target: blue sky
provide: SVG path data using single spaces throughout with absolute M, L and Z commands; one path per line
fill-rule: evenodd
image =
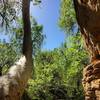
M 51 50 L 60 46 L 61 44 L 62 43 L 63 43 L 65 39 L 65 35 L 61 29 L 59 28 L 57 23 L 58 23 L 59 14 L 60 6 L 60 0 L 42 0 L 42 4 L 39 6 L 33 6 L 31 3 L 31 12 L 32 16 L 36 17 L 35 18 L 38 22 L 38 23 L 43 25 L 44 26 L 44 30 L 43 33 L 46 34 L 47 39 L 46 37 L 45 42 L 43 46 L 43 51 L 44 49 L 47 50 Z
M 42 0 L 42 4 L 41 2 L 40 6 L 33 6 L 32 2 L 31 5 L 31 10 L 30 8 L 31 12 L 31 15 L 34 16 L 38 23 L 43 25 L 44 29 L 43 28 L 43 33 L 46 34 L 46 38 L 44 42 L 42 50 L 51 50 L 58 47 L 64 42 L 66 34 L 65 36 L 65 34 L 59 27 L 57 23 L 58 23 L 58 19 L 60 15 L 59 16 L 60 4 L 60 0 Z M 0 34 L 0 38 L 1 40 L 6 39 L 6 41 L 9 41 L 9 39 L 7 35 L 1 34 L 3 32 L 0 32 L 1 36 Z

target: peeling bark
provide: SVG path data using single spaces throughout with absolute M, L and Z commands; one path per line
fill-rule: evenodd
M 25 56 L 22 56 L 19 61 L 14 64 L 16 65 L 14 65 L 10 68 L 8 73 L 5 75 L 1 77 L 0 78 L 0 100 L 21 100 L 22 95 L 27 84 L 27 80 L 29 79 L 30 73 L 29 69 L 28 67 L 30 66 L 26 66 L 26 60 Z
M 5 75 L 1 77 L 0 78 L 0 100 L 21 100 L 21 97 L 23 92 L 26 85 L 26 83 L 29 77 L 28 75 L 29 73 L 28 74 L 28 69 L 26 65 L 25 66 L 26 62 L 26 59 L 24 55 L 23 57 L 21 57 L 19 61 L 14 64 L 16 65 L 14 65 L 10 68 L 8 73 Z M 27 68 L 27 72 L 26 70 Z
M 81 33 L 85 43 L 87 51 L 89 52 L 91 61 L 90 60 L 90 64 L 84 68 L 83 73 L 83 85 L 85 93 L 85 99 L 88 100 L 100 100 L 100 0 L 74 0 L 74 5 L 76 13 L 77 21 L 79 25 Z

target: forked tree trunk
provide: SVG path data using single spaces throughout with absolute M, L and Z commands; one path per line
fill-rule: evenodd
M 32 68 L 32 46 L 31 33 L 30 18 L 29 8 L 30 6 L 30 0 L 22 0 L 22 8 L 23 24 L 24 37 L 23 40 L 23 56 L 18 60 L 20 61 L 16 62 L 14 66 L 12 66 L 7 74 L 1 77 L 0 78 L 0 100 L 21 100 L 21 97 L 27 84 L 27 82 L 31 74 Z
M 100 100 L 100 0 L 74 0 L 74 4 L 76 13 L 77 20 L 80 27 L 80 30 L 84 39 L 86 46 L 86 48 L 90 55 L 91 60 L 89 65 L 84 68 L 83 75 L 83 85 L 85 93 L 85 100 Z

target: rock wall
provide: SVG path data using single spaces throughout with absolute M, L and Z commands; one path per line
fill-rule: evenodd
M 84 89 L 85 95 L 85 100 L 100 100 L 100 0 L 74 0 L 74 5 L 76 13 L 77 21 L 80 28 L 81 33 L 85 43 L 85 46 L 90 55 L 90 64 L 84 68 L 83 73 L 83 79 L 82 81 Z
M 83 80 L 82 81 L 85 93 L 85 100 L 100 100 L 100 60 L 96 61 L 95 63 L 91 63 L 91 64 L 84 68 L 83 73 Z

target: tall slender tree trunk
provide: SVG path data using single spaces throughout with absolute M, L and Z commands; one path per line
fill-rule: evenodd
M 83 37 L 85 42 L 86 48 L 90 55 L 90 64 L 84 68 L 83 73 L 83 81 L 82 81 L 84 89 L 85 95 L 85 100 L 100 100 L 100 0 L 74 0 L 74 4 L 76 13 L 77 20 L 80 27 L 80 30 L 82 34 L 82 38 Z
M 29 62 L 28 65 L 29 63 L 31 67 L 32 65 L 32 43 L 31 34 L 31 30 L 30 17 L 30 0 L 22 0 L 22 9 L 23 23 L 23 29 L 24 33 L 23 42 L 23 50 L 22 50 L 24 55 L 26 56 L 27 62 Z
M 5 75 L 1 77 L 0 78 L 0 100 L 21 100 L 22 95 L 27 84 L 27 82 L 31 75 L 32 69 L 32 47 L 31 32 L 30 18 L 30 14 L 29 10 L 30 6 L 30 0 L 22 0 L 22 8 L 23 24 L 23 29 L 24 33 L 23 42 L 23 56 L 10 68 L 8 73 Z
M 0 66 L 0 76 L 2 76 L 2 66 Z

